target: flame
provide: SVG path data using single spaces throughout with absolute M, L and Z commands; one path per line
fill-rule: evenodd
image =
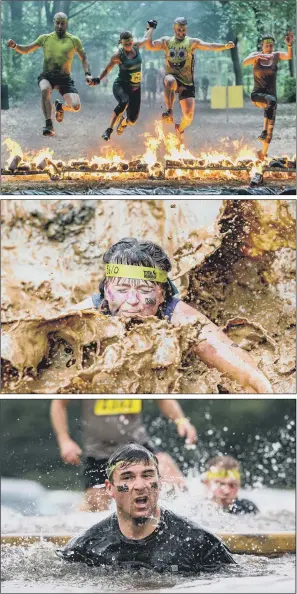
M 264 167 L 268 164 L 268 160 L 260 161 L 255 150 L 246 144 L 243 139 L 232 140 L 227 137 L 219 139 L 218 148 L 209 152 L 205 151 L 196 156 L 181 143 L 175 134 L 165 132 L 161 121 L 156 120 L 154 124 L 154 133 L 144 133 L 144 142 L 145 150 L 143 154 L 134 156 L 129 161 L 121 150 L 103 146 L 100 154 L 88 158 L 84 157 L 74 158 L 64 161 L 53 158 L 53 150 L 46 147 L 35 153 L 27 152 L 24 156 L 20 145 L 7 137 L 3 143 L 10 152 L 7 167 L 14 157 L 19 156 L 23 161 L 19 166 L 27 166 L 29 172 L 36 169 L 45 158 L 50 161 L 44 175 L 49 174 L 54 179 L 59 178 L 60 172 L 70 179 L 73 174 L 77 180 L 86 178 L 110 180 L 117 179 L 146 179 L 148 174 L 153 178 L 193 180 L 245 180 L 248 172 L 251 178 L 257 173 L 262 173 Z M 272 172 L 267 175 L 278 177 L 283 173 Z M 165 167 L 164 159 L 173 162 Z M 293 162 L 295 157 L 282 157 Z M 288 168 L 288 176 L 295 174 Z M 85 166 L 91 171 L 82 171 Z
M 10 150 L 10 154 L 7 161 L 7 166 L 8 168 L 12 161 L 15 156 L 19 156 L 22 160 L 23 158 L 23 152 L 20 145 L 16 142 L 9 138 L 5 138 L 3 142 L 4 145 L 9 152 Z

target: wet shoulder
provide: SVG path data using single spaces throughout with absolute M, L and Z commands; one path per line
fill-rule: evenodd
M 166 509 L 163 512 L 163 520 L 165 525 L 170 531 L 173 535 L 175 533 L 180 536 L 183 535 L 187 535 L 190 533 L 192 537 L 204 539 L 204 538 L 207 533 L 199 524 L 183 516 L 175 514 L 175 513 Z
M 236 499 L 232 505 L 231 510 L 230 508 L 230 513 L 237 514 L 254 514 L 259 513 L 259 509 L 258 508 L 253 502 L 247 499 Z
M 77 548 L 84 547 L 88 545 L 92 545 L 92 541 L 97 541 L 103 538 L 112 531 L 115 521 L 115 514 L 113 514 L 102 520 L 85 531 L 74 536 L 67 544 L 64 548 L 64 552 Z

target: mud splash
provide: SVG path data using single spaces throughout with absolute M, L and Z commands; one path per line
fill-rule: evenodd
M 240 386 L 207 367 L 193 355 L 191 347 L 198 340 L 199 330 L 197 325 L 174 328 L 166 322 L 150 318 L 142 322 L 126 323 L 117 319 L 104 317 L 93 311 L 67 314 L 62 311 L 96 291 L 103 272 L 101 256 L 110 244 L 125 236 L 148 238 L 164 246 L 173 263 L 172 276 L 179 288 L 181 296 L 223 328 L 232 339 L 250 352 L 272 383 L 276 393 L 295 393 L 295 202 L 287 200 L 118 200 L 2 200 L 2 337 L 3 376 L 2 393 L 230 393 L 242 393 Z

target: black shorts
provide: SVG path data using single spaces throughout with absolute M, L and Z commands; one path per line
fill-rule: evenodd
M 106 469 L 108 461 L 108 458 L 100 458 L 96 459 L 93 457 L 86 457 L 83 463 L 83 470 L 82 470 L 84 481 L 84 488 L 85 490 L 99 485 L 103 485 L 107 477 L 106 473 Z M 155 454 L 159 451 L 151 442 L 147 442 L 149 443 L 143 444 L 149 451 Z
M 78 93 L 73 80 L 71 79 L 70 75 L 61 75 L 57 74 L 57 75 L 50 73 L 42 72 L 38 78 L 38 84 L 43 80 L 47 80 L 51 84 L 52 88 L 58 90 L 62 96 L 67 93 Z
M 179 101 L 180 101 L 187 98 L 195 98 L 195 86 L 193 85 L 185 85 L 176 79 L 177 81 L 177 92 L 179 96 Z

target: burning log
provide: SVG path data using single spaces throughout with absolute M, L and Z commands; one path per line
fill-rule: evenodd
M 120 171 L 126 171 L 130 168 L 129 167 L 128 163 L 122 162 L 120 162 L 117 167 L 117 170 Z
M 255 187 L 259 186 L 263 184 L 263 174 L 258 172 L 256 172 L 251 180 L 250 185 L 250 187 Z
M 129 169 L 129 170 L 134 169 L 136 169 L 138 165 L 142 164 L 141 163 L 141 159 L 134 159 L 136 160 L 129 161 L 128 165 Z
M 19 171 L 27 172 L 31 170 L 31 164 L 28 162 L 21 162 L 21 163 L 18 168 L 18 172 Z
M 160 162 L 156 162 L 151 166 L 150 171 L 150 177 L 156 178 L 160 178 L 164 176 L 164 171 L 161 163 Z
M 17 169 L 19 165 L 22 160 L 22 159 L 19 155 L 15 155 L 17 156 L 14 156 L 11 162 L 8 167 L 8 170 L 12 172 L 16 170 L 14 169 Z
M 44 157 L 37 165 L 37 169 L 41 170 L 42 171 L 47 168 L 47 167 L 49 163 L 49 159 L 46 157 Z
M 89 167 L 90 164 L 88 160 L 84 159 L 86 160 L 72 160 L 69 162 L 69 166 L 73 168 L 80 168 L 78 169 Z

